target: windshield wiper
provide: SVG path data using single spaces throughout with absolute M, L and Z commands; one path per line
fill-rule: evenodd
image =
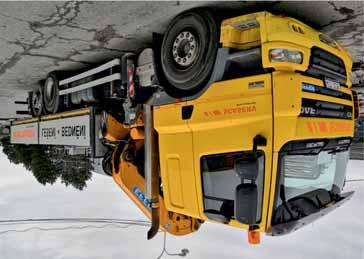
M 291 210 L 288 206 L 287 204 L 285 192 L 285 188 L 284 185 L 280 185 L 280 198 L 284 207 L 289 214 L 291 218 L 292 221 L 294 219 L 293 214 Z
M 287 201 L 285 195 L 285 189 L 284 185 L 280 185 L 280 197 L 282 204 L 276 209 L 273 221 L 275 225 L 276 224 L 284 223 L 300 219 L 314 213 L 319 212 L 320 208 L 331 202 L 331 199 L 328 191 L 321 189 L 313 191 L 307 193 L 293 198 Z M 329 200 L 326 199 L 329 197 Z
M 272 221 L 272 226 L 271 230 L 266 234 L 274 236 L 280 235 L 284 235 L 297 230 L 313 222 L 319 218 L 324 216 L 346 202 L 352 197 L 354 192 L 348 192 L 346 193 L 341 193 L 339 198 L 331 202 L 329 207 L 326 203 L 324 207 L 319 209 L 316 213 L 314 212 L 307 216 L 296 220 L 286 221 Z M 280 212 L 287 211 L 281 206 L 277 208 L 279 208 Z M 277 219 L 276 215 L 274 219 Z M 290 201 L 287 202 L 290 203 Z M 277 213 L 274 214 L 277 215 Z

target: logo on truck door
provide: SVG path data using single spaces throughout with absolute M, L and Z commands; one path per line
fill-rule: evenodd
M 212 110 L 204 111 L 203 113 L 205 117 L 223 116 L 228 115 L 239 114 L 248 113 L 252 113 L 256 112 L 256 105 L 254 104 L 242 104 L 241 106 L 235 107 L 229 107 L 216 109 Z
M 250 89 L 260 88 L 264 88 L 264 81 L 256 81 L 254 82 L 249 82 L 248 87 Z

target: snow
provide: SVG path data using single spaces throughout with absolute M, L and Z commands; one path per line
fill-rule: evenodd
M 347 258 L 364 259 L 364 224 L 362 218 L 364 210 L 364 182 L 346 182 L 345 191 L 355 190 L 354 197 L 341 207 L 323 218 L 287 236 L 277 237 L 262 236 L 261 244 L 257 246 L 248 245 L 245 231 L 211 223 L 205 223 L 197 233 L 182 237 L 168 236 L 167 248 L 169 252 L 179 252 L 183 248 L 187 248 L 190 252 L 186 258 L 219 258 L 270 259 L 274 258 L 287 259 L 342 259 Z M 95 174 L 87 189 L 81 192 L 62 185 L 58 183 L 52 186 L 43 186 L 36 182 L 31 173 L 26 171 L 22 166 L 10 164 L 2 153 L 0 153 L 0 165 L 2 176 L 0 183 L 0 219 L 66 217 L 99 217 L 133 219 L 145 219 L 141 212 L 122 194 L 120 190 L 110 177 Z M 33 230 L 22 233 L 12 232 L 1 234 L 1 232 L 15 226 L 0 226 L 0 233 L 0 258 L 8 259 L 43 258 L 67 259 L 80 258 L 94 259 L 99 258 L 157 258 L 162 248 L 162 234 L 150 241 L 146 241 L 146 234 L 147 228 L 138 226 L 125 229 L 108 226 L 104 228 L 91 228 L 56 231 L 45 231 Z M 364 178 L 364 161 L 349 161 L 347 179 L 355 179 Z M 22 225 L 14 227 L 19 230 L 27 227 Z

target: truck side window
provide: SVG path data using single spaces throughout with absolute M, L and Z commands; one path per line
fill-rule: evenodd
M 235 218 L 234 212 L 235 194 L 236 187 L 241 184 L 241 180 L 234 170 L 234 166 L 235 160 L 251 157 L 252 153 L 250 152 L 235 152 L 231 153 L 218 154 L 203 156 L 201 159 L 201 169 L 203 185 L 204 209 L 206 211 L 213 211 L 222 215 L 230 220 Z M 264 182 L 264 153 L 259 151 L 258 154 L 258 176 L 256 180 L 256 184 L 258 188 L 257 222 L 261 221 L 261 213 Z

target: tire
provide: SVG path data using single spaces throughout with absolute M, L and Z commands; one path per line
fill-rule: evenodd
M 164 76 L 169 84 L 166 84 L 165 89 L 171 96 L 181 97 L 193 95 L 202 90 L 209 78 L 213 69 L 217 53 L 219 37 L 217 23 L 210 12 L 206 10 L 197 10 L 184 13 L 175 18 L 168 27 L 164 36 L 161 48 L 161 64 Z
M 30 113 L 32 116 L 33 117 L 38 117 L 42 115 L 43 113 L 43 100 L 42 91 L 40 88 L 30 93 L 29 98 L 30 103 L 29 104 Z
M 51 73 L 47 76 L 42 90 L 43 98 L 44 111 L 48 114 L 52 114 L 56 113 L 59 109 L 60 98 L 59 93 L 59 80 L 56 75 L 57 74 Z
M 102 168 L 105 174 L 109 176 L 112 176 L 112 156 L 113 152 L 114 151 L 110 150 L 106 152 L 103 159 L 102 160 Z

